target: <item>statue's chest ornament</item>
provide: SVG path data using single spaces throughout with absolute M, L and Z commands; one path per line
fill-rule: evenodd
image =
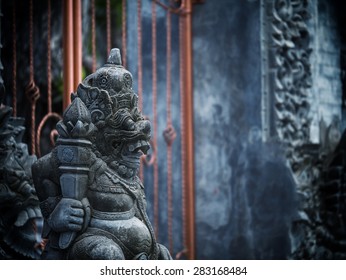
M 111 181 L 111 182 L 115 184 L 115 185 L 120 183 L 132 192 L 136 193 L 136 192 L 140 190 L 142 184 L 138 177 L 136 176 L 131 179 L 127 179 L 123 178 L 119 175 L 113 171 L 109 170 L 107 170 L 106 169 L 105 174 Z

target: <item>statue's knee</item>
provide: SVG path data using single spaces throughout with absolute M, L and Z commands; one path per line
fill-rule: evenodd
M 75 243 L 71 249 L 70 254 L 70 259 L 79 259 L 100 260 L 121 260 L 125 259 L 124 255 L 121 248 L 112 240 L 106 237 L 100 236 L 91 236 L 80 240 Z
M 107 245 L 107 243 L 105 242 L 101 242 L 103 243 L 97 245 L 89 252 L 91 259 L 93 259 L 98 260 L 96 259 L 105 260 L 124 260 L 125 258 L 121 248 L 114 242 L 110 240 Z

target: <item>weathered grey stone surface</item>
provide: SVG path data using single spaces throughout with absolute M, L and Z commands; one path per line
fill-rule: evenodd
M 32 180 L 31 169 L 32 164 L 36 161 L 36 157 L 28 155 L 28 149 L 26 144 L 22 142 L 22 138 L 25 128 L 23 125 L 24 120 L 20 118 L 11 118 L 12 108 L 2 105 L 2 98 L 0 98 L 0 200 L 0 259 L 39 259 L 42 251 L 42 240 L 40 235 L 42 228 L 42 215 L 39 207 L 39 203 Z
M 79 85 L 76 92 L 71 95 L 71 103 L 64 112 L 63 119 L 56 125 L 59 136 L 55 147 L 52 152 L 41 158 L 33 165 L 33 177 L 45 223 L 43 235 L 49 240 L 42 255 L 42 259 L 105 259 L 109 260 L 120 259 L 171 259 L 170 253 L 165 247 L 157 243 L 154 232 L 146 212 L 146 199 L 143 185 L 137 175 L 140 165 L 140 157 L 150 149 L 151 126 L 149 121 L 144 118 L 138 107 L 138 98 L 132 88 L 132 74 L 121 65 L 120 49 L 112 49 L 105 65 L 84 79 Z

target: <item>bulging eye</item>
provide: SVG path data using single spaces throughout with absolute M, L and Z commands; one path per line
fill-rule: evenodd
M 131 118 L 127 118 L 124 123 L 124 127 L 125 126 L 127 130 L 135 130 L 135 123 Z
M 107 89 L 109 83 L 108 80 L 108 76 L 106 74 L 102 74 L 102 75 L 98 77 L 98 83 L 99 87 L 103 89 Z

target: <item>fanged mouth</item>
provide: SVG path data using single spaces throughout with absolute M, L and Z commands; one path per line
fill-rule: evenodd
M 148 141 L 142 140 L 138 140 L 135 142 L 133 142 L 129 144 L 128 145 L 129 156 L 133 155 L 140 156 L 143 154 L 147 154 L 148 150 L 150 149 L 150 145 Z

